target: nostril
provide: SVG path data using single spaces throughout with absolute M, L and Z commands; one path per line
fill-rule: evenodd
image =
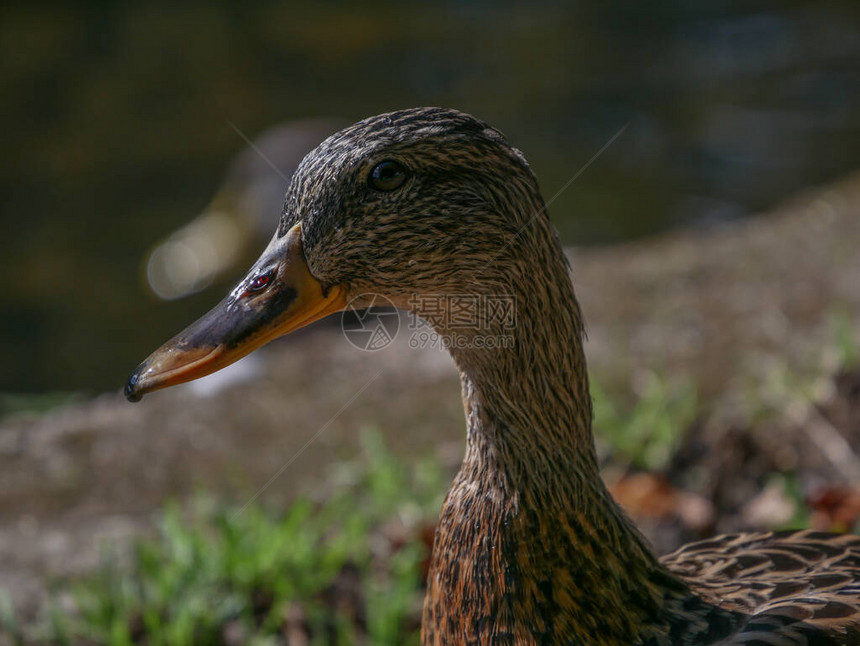
M 270 284 L 274 274 L 274 270 L 270 270 L 253 278 L 247 285 L 242 296 L 252 293 L 256 293 L 265 290 Z

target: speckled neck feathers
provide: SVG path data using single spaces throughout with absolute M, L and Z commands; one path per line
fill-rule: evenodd
M 453 634 L 472 643 L 553 643 L 634 644 L 651 630 L 660 633 L 666 626 L 658 624 L 667 598 L 685 595 L 685 588 L 662 568 L 612 500 L 600 479 L 591 432 L 591 405 L 582 343 L 583 325 L 570 280 L 566 260 L 536 190 L 506 202 L 524 211 L 508 218 L 523 224 L 471 285 L 494 287 L 498 295 L 509 295 L 516 304 L 515 328 L 480 330 L 484 334 L 513 334 L 513 347 L 489 349 L 457 346 L 450 350 L 459 367 L 467 425 L 467 454 L 445 503 L 437 535 L 423 625 L 425 644 L 450 643 Z

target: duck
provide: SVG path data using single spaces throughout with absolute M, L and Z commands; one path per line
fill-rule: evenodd
M 860 644 L 860 537 L 805 531 L 730 534 L 693 543 L 659 559 L 601 481 L 592 431 L 592 409 L 584 348 L 584 320 L 575 295 L 570 268 L 534 175 L 523 154 L 487 123 L 455 109 L 430 107 L 401 110 L 367 118 L 327 138 L 301 161 L 289 186 L 275 236 L 248 273 L 217 306 L 152 353 L 130 376 L 124 391 L 128 400 L 214 372 L 274 339 L 348 307 L 365 307 L 376 293 L 428 322 L 440 337 L 457 340 L 446 344 L 459 372 L 466 425 L 464 458 L 443 503 L 433 545 L 422 617 L 422 645 L 463 644 L 632 646 L 730 645 L 775 646 Z M 465 326 L 461 313 L 464 294 L 472 305 Z
M 142 263 L 147 284 L 151 292 L 161 300 L 179 300 L 202 290 L 249 260 L 248 256 L 264 246 L 278 222 L 284 194 L 295 169 L 306 154 L 325 138 L 349 124 L 335 116 L 287 120 L 266 128 L 252 140 L 248 140 L 243 133 L 233 126 L 247 144 L 228 164 L 219 187 L 203 212 L 156 243 L 146 254 Z

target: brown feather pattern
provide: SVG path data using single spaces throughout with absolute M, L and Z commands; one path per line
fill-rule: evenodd
M 516 322 L 513 347 L 486 349 L 459 347 L 450 350 L 460 370 L 467 430 L 465 458 L 444 504 L 435 540 L 422 626 L 423 644 L 449 644 L 730 645 L 811 646 L 819 644 L 860 644 L 860 538 L 803 532 L 734 535 L 691 544 L 659 560 L 613 500 L 600 479 L 591 431 L 591 404 L 582 342 L 584 326 L 562 249 L 547 215 L 536 180 L 521 153 L 508 145 L 501 133 L 469 115 L 443 108 L 418 108 L 372 117 L 333 135 L 305 158 L 291 182 L 277 236 L 302 221 L 303 245 L 311 272 L 325 285 L 345 285 L 351 297 L 368 292 L 383 294 L 400 307 L 423 313 L 410 296 L 442 294 L 503 295 L 515 299 Z M 366 181 L 375 164 L 394 159 L 408 169 L 409 180 L 391 192 L 374 191 Z M 486 321 L 480 334 L 509 333 Z M 451 332 L 440 322 L 438 333 Z

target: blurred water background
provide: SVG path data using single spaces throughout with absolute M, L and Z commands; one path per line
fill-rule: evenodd
M 219 186 L 230 159 L 246 146 L 245 140 L 284 120 L 327 116 L 349 121 L 392 109 L 420 105 L 448 105 L 476 114 L 501 129 L 531 162 L 547 198 L 555 194 L 626 122 L 631 125 L 549 208 L 566 244 L 593 245 L 631 239 L 682 226 L 707 227 L 745 218 L 807 187 L 833 179 L 860 166 L 860 5 L 855 0 L 818 2 L 620 1 L 609 2 L 539 2 L 501 7 L 489 2 L 336 3 L 324 2 L 173 4 L 80 3 L 4 6 L 0 11 L 0 78 L 4 149 L 0 161 L 0 393 L 95 392 L 120 388 L 128 371 L 153 348 L 210 306 L 244 267 L 190 298 L 169 302 L 157 298 L 144 282 L 143 259 L 151 247 L 204 210 Z

